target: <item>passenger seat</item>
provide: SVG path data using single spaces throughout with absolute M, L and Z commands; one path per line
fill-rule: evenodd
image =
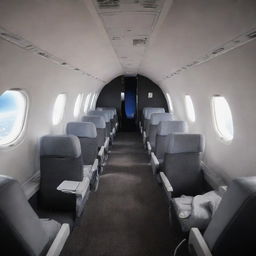
M 189 235 L 189 248 L 191 255 L 202 256 L 242 255 L 255 255 L 256 249 L 255 237 L 256 223 L 256 177 L 241 177 L 233 180 L 225 193 L 217 210 L 203 235 L 201 233 L 197 228 L 192 228 Z
M 167 152 L 165 153 L 163 165 L 163 172 L 160 172 L 160 176 L 162 180 L 167 197 L 170 199 L 173 197 L 181 196 L 183 194 L 192 196 L 200 194 L 203 192 L 203 173 L 201 169 L 201 162 L 200 153 L 203 152 L 204 143 L 204 139 L 202 135 L 198 134 L 191 134 L 171 133 L 169 143 L 167 147 Z
M 167 152 L 167 147 L 169 143 L 170 138 L 170 134 L 175 133 L 185 133 L 187 130 L 187 126 L 186 122 L 182 121 L 162 121 L 158 124 L 157 128 L 155 142 L 155 148 L 154 152 L 151 152 L 151 162 L 152 170 L 154 175 L 158 175 L 162 168 L 165 153 Z
M 146 131 L 146 136 L 148 153 L 150 154 L 152 150 L 154 153 L 155 149 L 155 143 L 157 130 L 158 124 L 162 121 L 172 121 L 174 118 L 173 114 L 169 113 L 153 113 L 151 115 L 148 127 L 148 131 Z
M 37 256 L 41 256 L 45 255 L 50 256 L 55 256 L 59 255 L 70 233 L 70 229 L 68 224 L 62 224 L 50 219 L 39 219 L 35 212 L 29 204 L 19 183 L 10 177 L 0 175 L 0 222 L 1 230 L 0 234 L 1 246 L 1 255 Z
M 147 133 L 150 120 L 151 116 L 151 114 L 156 113 L 165 113 L 165 109 L 163 108 L 147 108 L 144 113 L 143 128 L 143 142 L 144 146 L 146 142 Z
M 90 181 L 90 189 L 94 191 L 96 191 L 98 186 L 99 178 L 98 167 L 99 163 L 97 158 L 98 156 L 98 150 L 97 133 L 96 126 L 91 122 L 69 122 L 66 127 L 66 131 L 68 135 L 74 135 L 78 137 L 80 141 L 82 157 L 83 161 L 83 169 L 84 177 L 88 177 Z
M 79 139 L 73 135 L 48 135 L 42 137 L 40 143 L 40 178 L 39 201 L 40 206 L 45 210 L 56 211 L 72 212 L 77 216 L 81 215 L 89 190 L 89 179 L 83 176 L 83 164 L 81 154 L 81 148 Z M 64 182 L 62 181 L 68 181 L 80 183 L 83 187 L 82 193 L 65 193 L 56 189 Z

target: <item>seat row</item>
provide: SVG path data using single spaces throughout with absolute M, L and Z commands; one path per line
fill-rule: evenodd
M 66 135 L 49 135 L 43 136 L 40 140 L 40 185 L 39 192 L 32 197 L 28 203 L 23 190 L 18 182 L 10 177 L 4 176 L 0 176 L 0 198 L 1 252 L 5 255 L 59 255 L 70 232 L 81 215 L 84 209 L 87 200 L 91 191 L 96 191 L 98 187 L 100 175 L 103 171 L 106 159 L 118 128 L 117 110 L 113 108 L 100 108 L 88 112 L 86 116 L 83 116 L 81 122 L 71 122 L 66 125 Z
M 256 177 L 242 177 L 234 179 L 228 187 L 225 184 L 221 178 L 201 166 L 201 155 L 204 150 L 204 137 L 200 134 L 196 134 L 188 133 L 188 129 L 187 124 L 183 121 L 177 121 L 172 113 L 165 113 L 164 108 L 144 108 L 142 114 L 140 125 L 144 145 L 150 155 L 153 174 L 162 187 L 168 203 L 170 220 L 173 225 L 177 224 L 180 229 L 188 239 L 189 248 L 191 255 L 241 255 L 255 251 L 256 247 L 251 237 L 256 223 L 256 218 L 252 214 L 256 209 Z

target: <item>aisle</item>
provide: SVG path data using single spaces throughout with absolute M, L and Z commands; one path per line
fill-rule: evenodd
M 119 133 L 116 138 L 113 146 L 103 174 L 101 177 L 98 192 L 90 194 L 90 197 L 87 203 L 86 210 L 81 219 L 79 225 L 75 228 L 66 245 L 61 256 L 75 255 L 96 256 L 172 256 L 173 248 L 178 244 L 178 238 L 171 231 L 168 220 L 168 212 L 166 203 L 161 189 L 152 175 L 151 168 L 149 164 L 149 157 L 143 148 L 142 140 L 140 135 L 136 133 Z

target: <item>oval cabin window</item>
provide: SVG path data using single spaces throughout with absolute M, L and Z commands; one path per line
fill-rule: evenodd
M 16 90 L 8 90 L 0 95 L 0 146 L 8 146 L 16 142 L 20 137 L 22 133 L 23 129 L 25 125 L 27 109 L 27 97 L 24 92 Z
M 193 103 L 190 95 L 185 95 L 185 103 L 186 111 L 188 119 L 192 122 L 195 122 L 195 112 Z
M 230 141 L 232 140 L 234 135 L 233 122 L 231 110 L 227 101 L 224 96 L 213 96 L 212 99 L 212 109 L 214 125 L 218 135 L 222 139 L 226 141 Z
M 62 93 L 63 94 L 59 94 L 56 99 L 54 104 L 53 111 L 52 121 L 53 125 L 57 125 L 58 124 L 62 121 L 64 113 L 66 101 L 66 94 Z

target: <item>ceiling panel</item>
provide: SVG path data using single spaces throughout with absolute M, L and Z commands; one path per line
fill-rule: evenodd
M 94 0 L 94 5 L 103 24 L 122 67 L 123 67 L 124 73 L 137 74 L 141 62 L 144 56 L 145 50 L 149 43 L 150 37 L 156 25 L 165 0 Z

